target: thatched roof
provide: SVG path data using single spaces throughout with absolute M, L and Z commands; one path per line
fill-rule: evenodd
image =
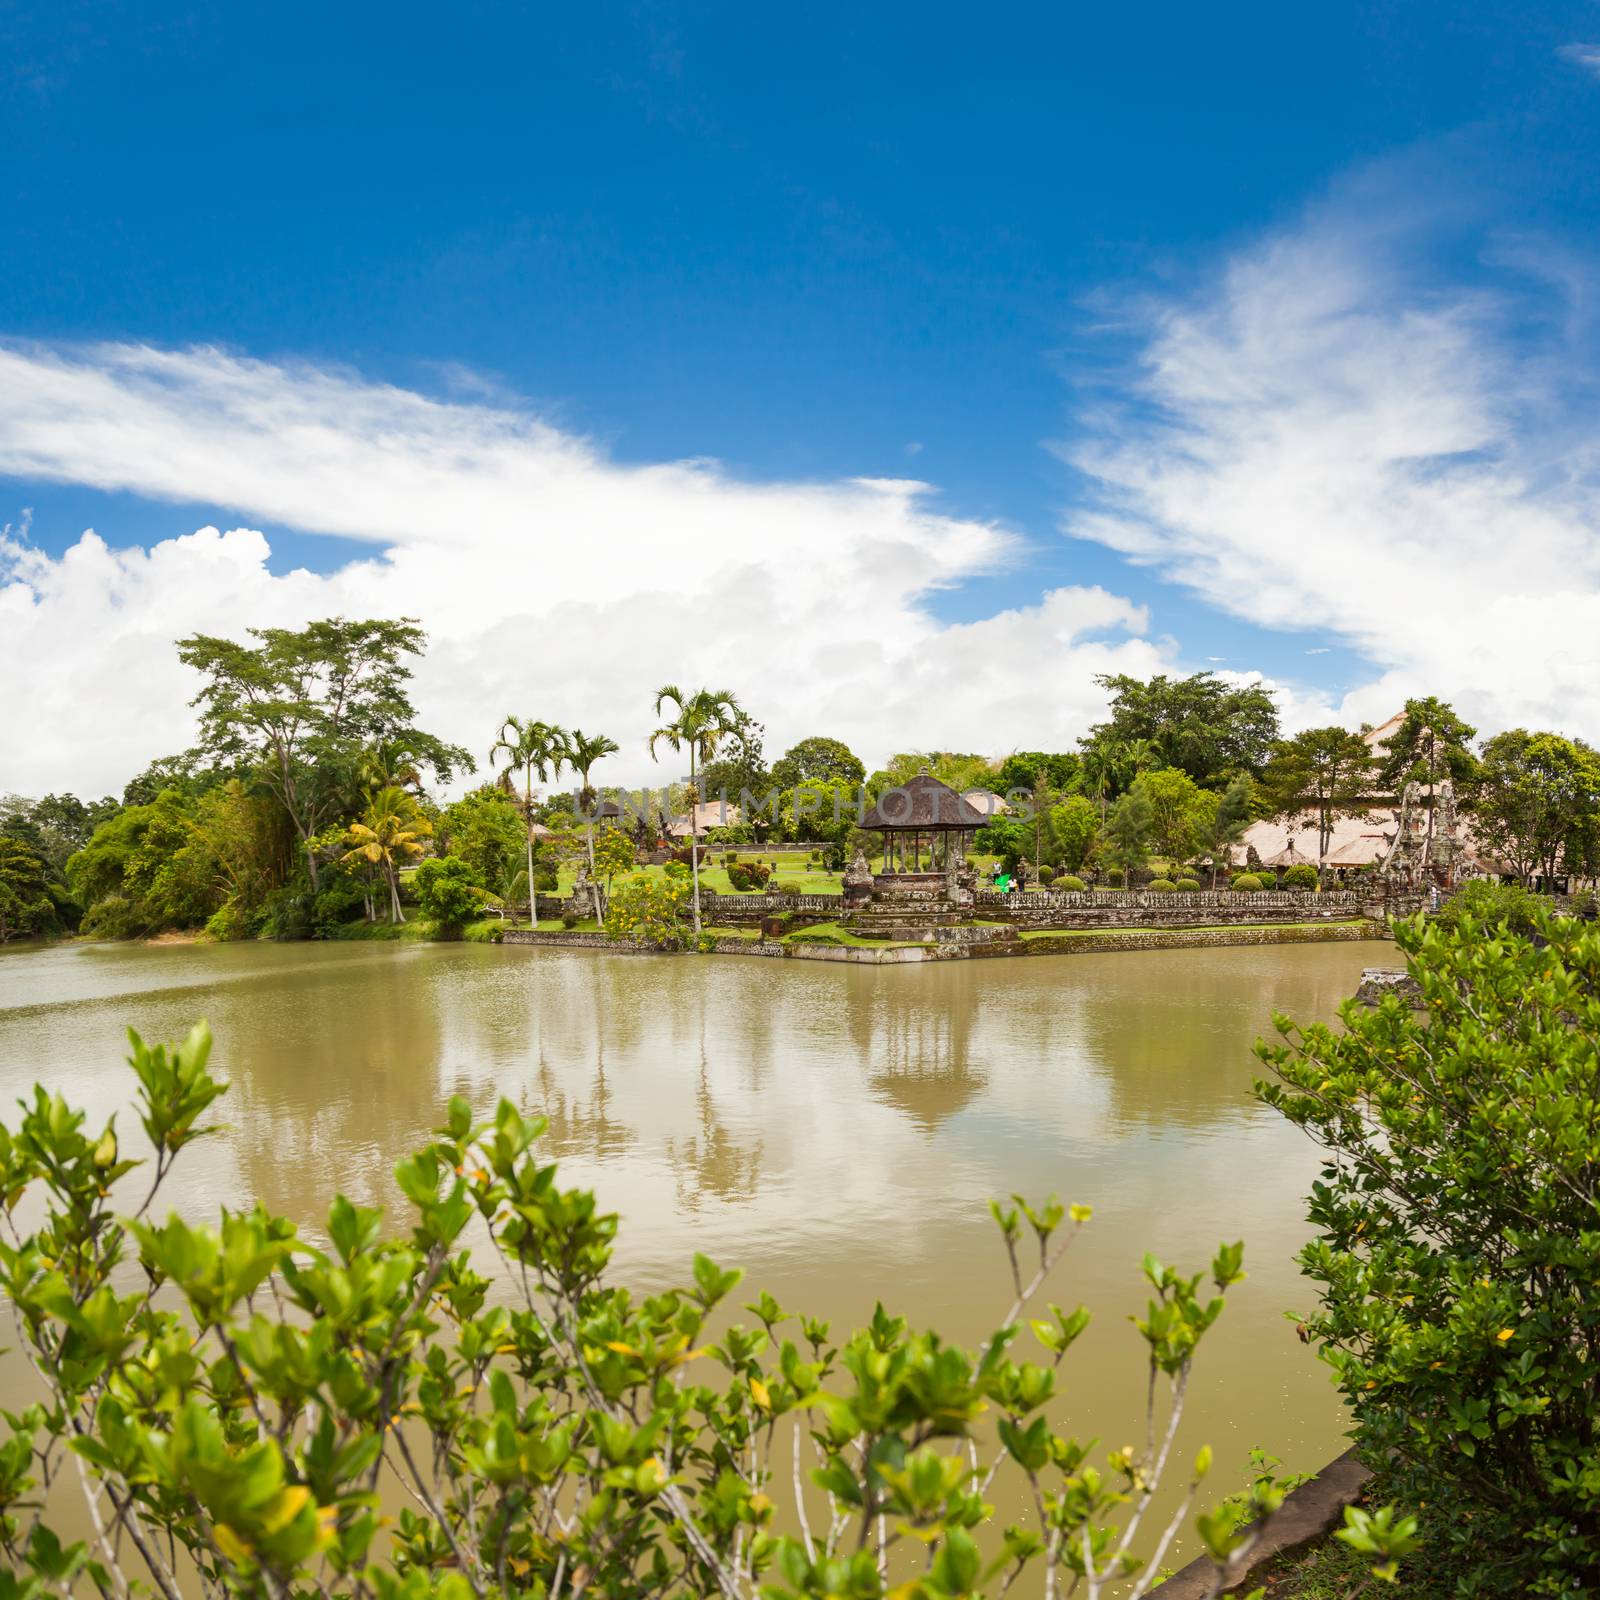
M 991 817 L 1008 814 L 1013 809 L 1006 799 L 992 791 L 980 788 L 962 792 L 962 798 L 987 817 Z
M 1283 849 L 1270 856 L 1263 859 L 1263 864 L 1274 869 L 1282 869 L 1301 864 L 1317 865 L 1316 860 L 1300 852 L 1296 846 L 1294 836 L 1290 835 Z
M 910 831 L 971 830 L 984 826 L 988 819 L 961 795 L 935 777 L 923 774 L 885 791 L 863 818 L 861 826 L 869 830 Z

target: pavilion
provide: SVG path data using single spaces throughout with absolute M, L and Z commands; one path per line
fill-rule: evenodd
M 931 775 L 923 774 L 885 791 L 861 819 L 861 828 L 881 833 L 884 849 L 883 875 L 943 873 L 965 858 L 973 834 L 990 820 L 961 794 Z M 923 866 L 925 846 L 927 865 Z

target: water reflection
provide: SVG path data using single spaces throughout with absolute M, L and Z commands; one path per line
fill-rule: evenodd
M 430 1134 L 452 1092 L 488 1113 L 499 1095 L 550 1118 L 546 1149 L 623 1218 L 618 1266 L 642 1288 L 682 1279 L 694 1249 L 748 1268 L 750 1284 L 845 1327 L 882 1296 L 915 1320 L 975 1339 L 1007 1302 L 1004 1268 L 984 1206 L 992 1195 L 1056 1191 L 1097 1208 L 1057 1297 L 1094 1306 L 1098 1320 L 1073 1354 L 1086 1434 L 1120 1430 L 1139 1403 L 1140 1370 L 1121 1315 L 1138 1304 L 1137 1263 L 1146 1249 L 1198 1269 L 1220 1238 L 1247 1238 L 1250 1279 L 1239 1291 L 1195 1415 L 1220 1448 L 1268 1443 L 1294 1467 L 1316 1466 L 1338 1447 L 1339 1419 L 1324 1378 L 1280 1316 L 1305 1298 L 1290 1256 L 1304 1235 L 1302 1199 L 1319 1161 L 1302 1135 L 1252 1102 L 1250 1045 L 1276 1008 L 1327 1019 L 1373 956 L 1359 944 L 949 963 L 909 969 L 450 947 L 57 948 L 0 960 L 0 1097 L 15 1099 L 36 1076 L 60 1085 L 97 1118 L 130 1101 L 120 1030 L 130 1021 L 150 1038 L 176 1037 L 202 1013 L 214 1024 L 218 1063 L 235 1086 L 222 1107 L 231 1131 L 187 1157 L 171 1199 L 191 1215 L 254 1196 L 315 1228 L 336 1191 L 399 1210 L 391 1166 Z

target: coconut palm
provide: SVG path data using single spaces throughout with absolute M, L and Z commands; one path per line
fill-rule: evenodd
M 535 774 L 542 784 L 558 776 L 567 759 L 567 734 L 558 725 L 508 716 L 503 723 L 497 740 L 489 753 L 491 770 L 502 756 L 507 764 L 501 783 L 510 789 L 512 774 L 520 768 L 524 781 L 524 808 L 527 831 L 527 852 L 526 863 L 530 926 L 537 923 L 536 892 L 533 853 L 533 785 Z
M 585 735 L 581 729 L 573 728 L 566 738 L 566 762 L 581 780 L 579 799 L 580 812 L 591 813 L 597 799 L 597 793 L 590 781 L 590 772 L 593 765 L 610 754 L 618 753 L 621 747 L 606 735 Z
M 589 875 L 597 902 L 595 909 L 599 919 L 603 922 L 605 910 L 597 872 L 594 844 L 594 827 L 593 812 L 598 796 L 589 778 L 592 766 L 601 759 L 620 750 L 620 746 L 607 735 L 587 735 L 575 726 L 568 735 L 566 743 L 568 764 L 580 778 L 579 811 L 587 817 L 587 850 L 589 861 Z
M 431 833 L 431 826 L 421 814 L 413 797 L 402 787 L 388 786 L 372 794 L 362 820 L 352 823 L 347 830 L 348 848 L 342 858 L 347 862 L 363 862 L 378 869 L 390 889 L 390 921 L 405 922 L 398 891 L 398 869 L 401 864 L 423 855 L 424 846 L 421 841 Z
M 697 782 L 700 766 L 713 759 L 721 742 L 737 732 L 742 709 L 731 691 L 702 689 L 687 694 L 671 683 L 659 689 L 655 699 L 655 714 L 661 717 L 664 705 L 671 703 L 677 713 L 649 736 L 648 749 L 654 760 L 659 742 L 665 742 L 675 751 L 687 751 L 690 767 L 686 803 L 694 896 L 693 924 L 697 940 L 701 930 L 698 872 L 698 850 L 695 844 L 694 825 L 699 797 Z

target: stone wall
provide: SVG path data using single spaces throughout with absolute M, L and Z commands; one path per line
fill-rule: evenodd
M 1365 896 L 1349 891 L 1265 891 L 1252 894 L 1225 890 L 1162 894 L 1137 891 L 1069 892 L 1035 891 L 1006 895 L 981 890 L 975 895 L 974 917 L 1009 922 L 1025 928 L 1175 927 L 1217 924 L 1311 922 L 1349 919 L 1365 915 Z M 845 911 L 841 895 L 723 894 L 701 891 L 702 917 L 715 925 L 757 924 L 764 916 L 791 915 L 834 921 Z
M 1227 947 L 1372 940 L 1381 936 L 1375 924 L 1364 922 L 1280 926 L 1234 926 L 1211 928 L 1154 928 L 1102 933 L 1064 933 L 1058 938 L 1043 936 L 1000 944 L 961 946 L 961 953 L 974 959 L 1055 954 L 1085 954 L 1132 950 Z

